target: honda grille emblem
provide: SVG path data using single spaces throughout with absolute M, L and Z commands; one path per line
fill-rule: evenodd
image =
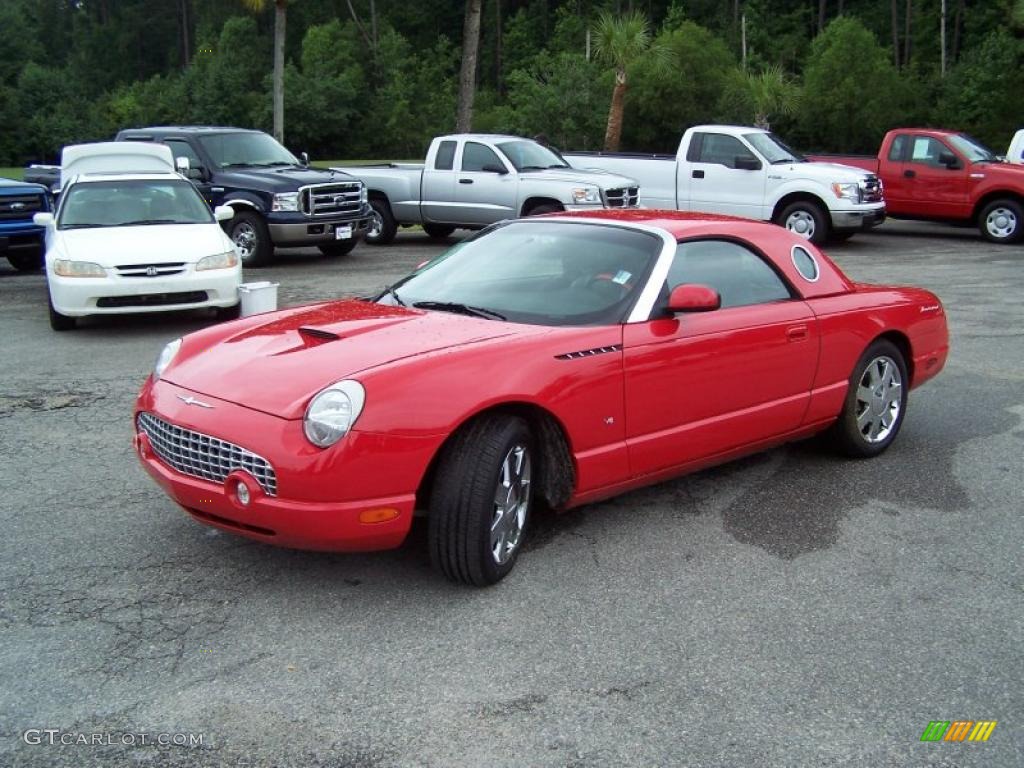
M 157 267 L 150 266 L 146 268 L 146 275 L 150 277 L 156 276 L 158 273 Z
M 193 405 L 208 409 L 212 409 L 215 407 L 191 396 L 187 396 L 176 395 L 180 400 L 187 405 Z

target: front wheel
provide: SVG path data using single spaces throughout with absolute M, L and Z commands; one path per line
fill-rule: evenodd
M 784 208 L 776 219 L 775 223 L 804 238 L 817 245 L 823 244 L 829 238 L 829 221 L 826 213 L 819 204 L 810 201 L 802 200 L 793 203 Z
M 905 360 L 899 349 L 889 341 L 879 340 L 870 345 L 858 362 L 850 379 L 848 391 L 840 417 L 830 430 L 832 441 L 841 452 L 849 456 L 859 458 L 877 456 L 887 449 L 895 439 L 901 427 L 906 410 L 909 382 Z
M 551 213 L 562 212 L 565 210 L 562 206 L 555 204 L 546 204 L 548 203 L 534 206 L 530 210 L 526 212 L 525 216 L 536 216 Z
M 1010 199 L 1003 199 L 993 201 L 985 206 L 980 213 L 978 223 L 982 235 L 991 242 L 1008 244 L 1018 242 L 1024 233 L 1024 211 L 1019 203 Z
M 219 321 L 229 321 L 238 319 L 241 314 L 241 303 L 239 303 L 229 307 L 216 308 L 216 319 Z
M 230 221 L 230 238 L 234 243 L 241 259 L 243 267 L 252 268 L 266 266 L 273 259 L 273 244 L 270 237 L 269 230 L 263 218 L 257 213 L 249 211 L 240 211 Z
M 343 256 L 349 253 L 354 249 L 358 242 L 358 238 L 352 237 L 353 238 L 323 244 L 318 247 L 323 255 L 329 257 L 338 257 Z
M 14 269 L 23 272 L 27 272 L 38 271 L 43 265 L 44 261 L 42 249 L 25 253 L 8 253 L 6 258 Z
M 379 197 L 372 197 L 369 202 L 372 209 L 371 216 L 365 237 L 366 242 L 371 245 L 384 245 L 392 242 L 396 235 L 398 226 L 387 200 Z
M 48 294 L 48 302 L 49 322 L 52 330 L 57 331 L 66 331 L 73 330 L 76 326 L 76 318 L 59 313 L 55 308 Z
M 432 564 L 450 580 L 478 586 L 494 584 L 506 576 L 513 568 L 527 523 L 532 499 L 533 441 L 526 423 L 520 418 L 498 414 L 482 416 L 462 429 L 454 438 L 441 458 L 431 495 L 428 538 Z

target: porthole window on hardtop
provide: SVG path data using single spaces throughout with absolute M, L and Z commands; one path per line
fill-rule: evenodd
M 815 282 L 819 279 L 820 273 L 818 264 L 815 258 L 803 247 L 798 245 L 793 247 L 792 252 L 792 259 L 793 263 L 800 275 L 810 282 Z

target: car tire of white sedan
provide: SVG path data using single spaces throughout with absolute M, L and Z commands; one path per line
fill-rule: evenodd
M 263 218 L 257 213 L 249 211 L 238 211 L 230 221 L 230 237 L 233 242 L 245 268 L 253 268 L 265 266 L 270 263 L 273 257 L 274 249 L 268 228 Z
M 52 330 L 57 331 L 64 331 L 73 330 L 76 326 L 76 318 L 64 315 L 58 312 L 53 305 L 52 300 L 48 293 L 48 299 L 49 321 Z
M 1007 244 L 1018 242 L 1024 235 L 1024 209 L 1017 201 L 1010 199 L 999 199 L 988 203 L 979 214 L 978 223 L 981 234 L 988 240 L 995 243 Z
M 528 522 L 533 493 L 531 481 L 533 470 L 534 443 L 526 423 L 520 418 L 503 414 L 488 414 L 476 419 L 457 432 L 441 457 L 434 480 L 429 508 L 429 548 L 433 565 L 452 581 L 479 586 L 494 584 L 511 572 L 521 547 L 523 535 Z
M 892 342 L 883 339 L 873 342 L 860 358 L 852 374 L 844 406 L 839 418 L 829 431 L 833 443 L 841 453 L 856 458 L 874 457 L 885 451 L 897 437 L 905 415 L 910 382 L 903 354 Z
M 371 217 L 365 237 L 366 244 L 374 245 L 386 245 L 393 240 L 397 232 L 398 226 L 387 200 L 380 197 L 372 197 L 369 202 L 372 209 Z
M 231 321 L 239 318 L 241 314 L 241 303 L 239 303 L 229 307 L 218 308 L 216 311 L 216 317 L 218 321 Z
M 819 204 L 808 200 L 800 200 L 785 207 L 776 219 L 775 223 L 804 238 L 816 245 L 820 245 L 826 242 L 830 234 L 828 216 Z

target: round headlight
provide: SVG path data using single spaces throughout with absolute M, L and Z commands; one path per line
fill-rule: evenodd
M 307 408 L 304 419 L 304 433 L 311 443 L 322 448 L 331 446 L 347 433 L 361 413 L 365 400 L 365 390 L 359 382 L 348 380 L 343 380 L 324 389 L 313 398 Z
M 158 357 L 155 364 L 153 374 L 154 379 L 159 379 L 164 371 L 168 366 L 175 356 L 180 348 L 183 339 L 179 338 L 170 342 L 163 348 Z

